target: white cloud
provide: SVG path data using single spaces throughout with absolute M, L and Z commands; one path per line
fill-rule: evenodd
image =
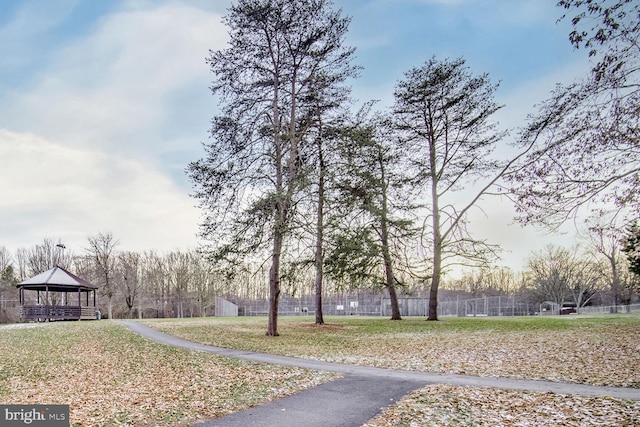
M 92 34 L 83 39 L 77 40 L 58 51 L 46 72 L 46 77 L 39 81 L 29 93 L 16 93 L 10 103 L 1 108 L 5 126 L 21 131 L 29 131 L 72 146 L 99 146 L 129 152 L 142 152 L 155 145 L 164 121 L 171 120 L 174 107 L 170 102 L 170 97 L 178 91 L 189 90 L 195 85 L 199 87 L 203 99 L 210 100 L 211 96 L 208 91 L 209 71 L 205 61 L 208 51 L 223 46 L 227 37 L 219 15 L 183 5 L 167 4 L 151 9 L 125 11 L 106 16 Z M 202 103 L 202 99 L 195 99 L 194 105 Z
M 122 241 L 123 248 L 135 250 L 156 249 L 168 250 L 196 246 L 198 213 L 192 200 L 162 173 L 136 161 L 97 151 L 64 147 L 34 135 L 17 133 L 0 129 L 0 182 L 6 183 L 0 190 L 0 245 L 13 249 L 33 246 L 47 237 L 60 238 L 72 248 L 79 250 L 86 246 L 86 236 L 109 230 Z
M 199 212 L 184 185 L 184 166 L 202 154 L 200 142 L 205 139 L 209 119 L 213 114 L 213 98 L 208 89 L 211 77 L 205 59 L 209 49 L 219 49 L 226 43 L 227 33 L 218 14 L 183 3 L 128 2 L 121 11 L 103 16 L 84 36 L 56 47 L 29 77 L 30 85 L 17 87 L 0 101 L 0 182 L 11 183 L 0 187 L 0 245 L 12 250 L 40 243 L 44 237 L 61 238 L 74 252 L 85 248 L 87 236 L 104 231 L 112 232 L 122 243 L 122 249 L 139 250 L 195 247 Z M 30 51 L 26 45 L 24 51 L 27 56 Z

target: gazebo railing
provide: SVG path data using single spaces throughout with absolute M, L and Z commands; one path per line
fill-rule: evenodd
M 77 320 L 82 319 L 84 320 L 95 319 L 95 307 L 66 306 L 32 305 L 23 305 L 21 308 L 21 316 L 23 320 L 36 320 L 40 319 L 61 320 Z

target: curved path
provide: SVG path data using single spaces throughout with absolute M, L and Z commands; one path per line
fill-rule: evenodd
M 198 427 L 231 426 L 327 426 L 359 427 L 375 416 L 382 410 L 409 392 L 429 384 L 444 384 L 479 387 L 492 387 L 515 390 L 606 397 L 627 400 L 640 400 L 640 389 L 615 387 L 609 387 L 504 378 L 483 377 L 398 370 L 360 366 L 319 361 L 294 357 L 220 348 L 193 342 L 164 333 L 137 321 L 118 321 L 134 332 L 163 344 L 235 358 L 259 362 L 343 373 L 345 377 L 270 403 L 215 420 L 197 424 Z

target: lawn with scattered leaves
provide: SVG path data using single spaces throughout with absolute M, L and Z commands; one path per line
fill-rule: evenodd
M 290 355 L 337 362 L 433 372 L 547 380 L 602 385 L 640 387 L 640 316 L 636 315 L 510 318 L 445 318 L 438 322 L 427 322 L 423 319 L 406 319 L 398 322 L 377 318 L 328 318 L 328 325 L 315 326 L 310 318 L 293 317 L 280 319 L 280 338 L 264 337 L 265 319 L 255 318 L 225 319 L 193 319 L 178 321 L 157 320 L 148 323 L 154 327 L 194 341 L 225 347 Z M 445 385 L 431 385 L 413 392 L 362 427 L 483 426 L 612 426 L 640 426 L 640 402 L 582 396 Z
M 151 326 L 191 340 L 223 347 L 291 355 L 338 362 L 424 371 L 550 380 L 592 384 L 640 387 L 640 315 L 594 316 L 595 317 L 468 318 L 446 318 L 437 323 L 412 318 L 397 322 L 381 318 L 329 317 L 327 325 L 315 326 L 312 317 L 280 317 L 280 337 L 265 337 L 266 318 L 218 318 L 145 321 Z M 28 403 L 70 404 L 72 426 L 184 426 L 204 419 L 217 418 L 337 377 L 332 374 L 258 364 L 164 346 L 139 337 L 115 322 L 60 322 L 27 329 L 0 329 L 0 403 Z M 412 393 L 365 425 L 369 427 L 449 425 L 454 426 L 633 426 L 640 425 L 640 403 L 601 398 L 442 385 L 431 385 Z
M 184 426 L 200 420 L 220 417 L 266 401 L 279 398 L 334 378 L 335 374 L 329 374 L 235 360 L 208 354 L 184 350 L 151 342 L 110 321 L 94 322 L 59 322 L 32 328 L 0 329 L 0 404 L 70 404 L 71 426 Z

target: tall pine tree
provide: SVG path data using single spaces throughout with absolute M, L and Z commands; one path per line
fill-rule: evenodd
M 329 102 L 332 96 L 343 97 L 346 90 L 345 80 L 358 71 L 350 62 L 355 50 L 342 46 L 350 20 L 332 7 L 329 0 L 238 0 L 224 20 L 230 30 L 229 48 L 212 52 L 208 60 L 214 75 L 212 92 L 220 97 L 221 113 L 213 119 L 211 134 L 212 142 L 206 146 L 206 157 L 189 165 L 188 172 L 195 186 L 195 194 L 206 214 L 202 227 L 202 236 L 209 242 L 214 261 L 236 263 L 248 255 L 263 250 L 269 251 L 269 295 L 270 305 L 267 335 L 277 336 L 278 305 L 280 293 L 280 265 L 287 238 L 292 230 L 297 200 L 305 184 L 301 154 L 309 133 L 323 114 L 336 107 L 337 102 Z

